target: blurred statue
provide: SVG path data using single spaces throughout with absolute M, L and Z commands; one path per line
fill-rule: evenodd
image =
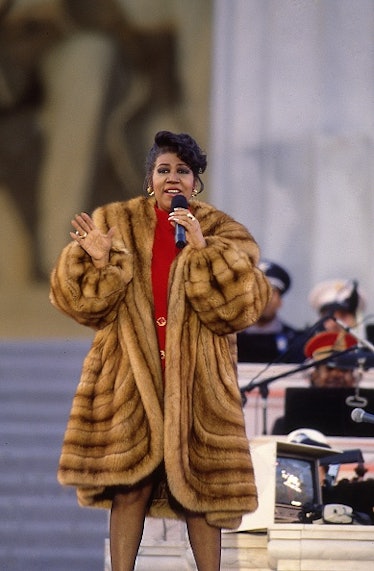
M 0 190 L 6 190 L 29 235 L 32 278 L 41 280 L 48 274 L 56 253 L 68 237 L 65 212 L 71 217 L 83 209 L 89 210 L 100 203 L 132 196 L 142 178 L 144 149 L 149 145 L 146 122 L 166 108 L 171 113 L 180 95 L 175 62 L 176 32 L 170 27 L 141 29 L 129 21 L 121 5 L 114 0 L 98 0 L 94 3 L 86 0 L 17 0 L 0 3 Z

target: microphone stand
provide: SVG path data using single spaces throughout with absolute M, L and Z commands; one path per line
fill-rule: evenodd
M 344 330 L 349 333 L 361 344 L 368 348 L 372 352 L 374 352 L 374 345 L 369 341 L 357 335 L 351 328 L 347 326 L 340 320 L 336 318 L 333 318 L 336 323 Z
M 366 359 L 365 357 L 358 357 L 357 361 L 358 363 L 358 374 L 357 381 L 355 385 L 355 394 L 346 398 L 346 402 L 347 406 L 356 407 L 364 407 L 368 404 L 368 400 L 364 397 L 359 395 L 359 385 L 363 375 L 363 372 Z M 334 318 L 335 322 L 344 330 L 353 336 L 357 340 L 359 344 L 364 346 L 374 353 L 374 345 L 369 341 L 359 336 L 349 327 L 344 324 L 340 319 Z
M 313 362 L 311 365 L 305 365 L 265 380 L 261 383 L 253 384 L 253 380 L 245 387 L 241 389 L 242 406 L 246 405 L 247 399 L 245 392 L 249 392 L 255 388 L 259 388 L 262 399 L 263 421 L 263 434 L 266 434 L 267 418 L 267 402 L 269 391 L 268 386 L 271 382 L 307 368 L 313 366 Z M 305 332 L 300 338 L 305 343 L 318 329 L 326 320 L 333 317 L 332 311 L 329 314 L 322 317 Z M 266 367 L 266 369 L 271 365 L 278 364 L 275 360 Z M 287 352 L 282 356 L 283 358 L 287 355 L 289 351 L 285 351 Z
M 245 387 L 240 388 L 243 407 L 247 401 L 246 393 L 250 392 L 255 389 L 258 388 L 261 395 L 262 403 L 262 417 L 263 429 L 262 434 L 267 435 L 267 414 L 269 389 L 268 387 L 272 382 L 293 374 L 313 367 L 317 364 L 320 365 L 329 362 L 335 358 L 344 355 L 357 349 L 357 345 L 356 345 L 345 350 L 337 352 L 323 359 L 316 361 L 315 360 L 274 376 L 265 379 L 254 384 L 251 380 Z

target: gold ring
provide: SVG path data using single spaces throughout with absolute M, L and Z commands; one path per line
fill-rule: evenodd
M 83 232 L 85 233 L 81 235 L 78 230 L 75 233 L 78 237 L 82 239 L 87 238 L 85 237 L 89 234 L 87 232 Z
M 192 214 L 192 213 L 189 212 L 187 215 L 188 218 L 193 221 L 195 220 L 195 218 Z

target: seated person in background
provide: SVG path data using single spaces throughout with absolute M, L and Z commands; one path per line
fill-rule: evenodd
M 322 282 L 316 285 L 309 294 L 309 302 L 321 318 L 330 315 L 342 322 L 346 327 L 353 328 L 357 326 L 358 318 L 359 314 L 364 310 L 366 304 L 364 295 L 360 289 L 356 280 L 346 279 L 335 279 Z M 342 328 L 332 319 L 326 319 L 321 328 L 330 331 L 338 331 Z
M 374 334 L 374 325 L 366 325 L 366 332 L 360 331 L 360 321 L 362 323 L 362 313 L 365 309 L 366 305 L 366 296 L 360 288 L 356 280 L 345 280 L 341 279 L 322 282 L 314 287 L 309 296 L 309 301 L 312 306 L 318 313 L 320 317 L 327 317 L 321 326 L 322 330 L 333 332 L 340 332 L 344 330 L 343 327 L 351 329 L 353 334 L 357 334 L 356 339 L 363 342 L 356 341 L 361 347 L 361 352 L 360 356 L 364 368 L 373 367 L 374 363 L 374 352 L 365 346 L 365 342 L 369 342 L 373 343 L 374 339 L 369 338 L 370 327 L 373 327 Z M 346 355 L 346 359 L 350 360 L 350 355 Z M 333 315 L 333 319 L 328 318 L 329 315 Z M 339 320 L 339 324 L 334 320 Z
M 341 330 L 338 332 L 332 332 L 328 331 L 319 333 L 310 339 L 306 344 L 304 350 L 305 356 L 316 361 L 315 366 L 310 375 L 310 382 L 312 387 L 323 388 L 347 388 L 354 387 L 356 383 L 354 371 L 357 365 L 354 361 L 342 358 L 336 357 L 330 361 L 318 365 L 318 360 L 323 360 L 337 352 L 344 351 L 349 348 L 357 345 L 357 341 L 355 337 Z
M 305 357 L 315 361 L 315 365 L 310 375 L 310 383 L 311 387 L 320 388 L 350 388 L 355 386 L 356 382 L 355 372 L 358 365 L 354 359 L 345 359 L 344 355 L 336 357 L 334 355 L 338 352 L 344 351 L 349 348 L 357 345 L 357 341 L 354 336 L 341 330 L 338 332 L 323 332 L 319 333 L 310 339 L 305 345 L 304 349 Z M 286 428 L 286 417 L 281 417 L 275 420 L 271 434 L 284 434 L 288 432 Z M 331 361 L 318 364 L 318 361 L 326 359 L 331 356 Z M 316 416 L 318 415 L 318 411 L 316 411 Z
M 285 363 L 301 363 L 304 358 L 301 343 L 296 343 L 302 332 L 282 321 L 278 314 L 282 304 L 282 297 L 290 289 L 291 279 L 287 271 L 278 264 L 264 260 L 258 266 L 267 277 L 274 291 L 270 300 L 256 324 L 237 334 L 238 356 L 238 362 L 270 363 L 274 361 Z

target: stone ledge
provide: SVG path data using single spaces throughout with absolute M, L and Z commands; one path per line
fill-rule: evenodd
M 373 532 L 374 526 L 346 525 L 325 525 L 279 524 L 268 528 L 268 542 L 267 551 L 270 568 L 279 571 L 337 571 L 351 571 L 356 568 L 362 571 L 368 571 L 374 569 L 374 536 Z

